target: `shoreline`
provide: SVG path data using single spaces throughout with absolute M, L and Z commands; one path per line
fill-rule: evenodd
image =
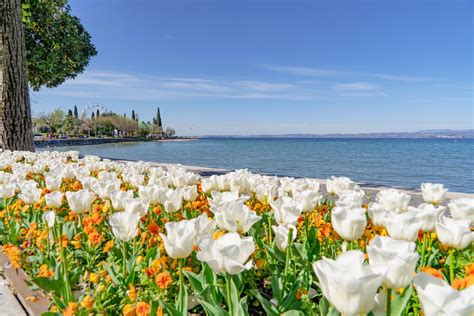
M 408 194 L 412 197 L 412 203 L 422 203 L 423 201 L 421 190 L 413 188 L 405 188 L 393 186 L 386 186 L 377 184 L 363 183 L 357 183 L 366 193 L 370 193 L 373 198 L 379 191 L 392 188 Z M 204 177 L 208 177 L 214 175 L 221 175 L 233 171 L 233 170 L 205 167 L 186 165 L 180 165 L 188 171 L 196 173 Z M 461 198 L 474 198 L 474 193 L 449 191 L 446 195 L 446 200 Z M 320 191 L 327 194 L 326 187 L 326 179 L 323 179 L 307 177 L 309 179 L 315 180 L 321 184 Z M 153 166 L 167 168 L 170 166 L 176 164 L 168 163 L 163 163 L 147 161 Z M 136 161 L 135 160 L 115 159 L 110 159 L 112 160 L 123 163 Z M 286 177 L 281 175 L 274 175 L 262 173 L 257 173 L 262 175 L 269 176 Z M 109 159 L 111 158 L 101 157 L 103 159 Z M 302 177 L 292 177 L 295 178 L 304 178 Z
M 128 143 L 151 142 L 180 142 L 195 141 L 199 138 L 183 137 L 179 138 L 169 138 L 165 139 L 149 138 L 79 138 L 57 139 L 38 139 L 34 140 L 34 145 L 36 149 L 45 148 L 61 147 L 76 146 L 85 146 L 105 144 L 112 143 Z

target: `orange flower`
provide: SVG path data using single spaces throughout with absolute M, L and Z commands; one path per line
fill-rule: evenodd
M 40 270 L 38 274 L 39 277 L 43 277 L 50 278 L 54 275 L 54 272 L 50 269 L 49 269 L 48 265 L 44 264 L 40 266 Z
M 172 278 L 169 272 L 167 271 L 165 271 L 158 274 L 155 279 L 155 283 L 162 289 L 166 289 L 172 282 Z
M 136 298 L 137 295 L 135 287 L 130 282 L 129 287 L 128 296 L 131 302 L 134 302 Z
M 88 233 L 88 239 L 93 246 L 97 245 L 101 243 L 103 238 L 102 239 L 102 235 L 94 229 L 89 235 Z
M 149 224 L 147 228 L 149 233 L 154 235 L 158 235 L 159 231 L 159 227 L 153 220 L 153 222 Z
M 139 316 L 148 316 L 150 313 L 150 306 L 148 303 L 142 302 L 138 302 L 136 308 L 136 315 Z
M 438 270 L 434 268 L 430 267 L 422 267 L 421 270 L 423 272 L 430 274 L 435 277 L 440 279 L 443 280 L 443 274 Z
M 63 316 L 73 316 L 75 315 L 77 311 L 78 305 L 76 302 L 70 302 L 67 307 L 67 308 L 63 310 Z
M 114 240 L 110 240 L 108 241 L 107 241 L 104 247 L 103 252 L 103 253 L 107 253 L 110 249 L 114 247 Z
M 474 275 L 474 263 L 470 263 L 465 266 L 465 270 L 467 275 Z
M 467 276 L 461 279 L 457 279 L 453 280 L 452 287 L 458 290 L 461 290 L 465 289 L 474 284 L 474 275 L 467 275 Z
M 8 244 L 3 246 L 3 252 L 8 258 L 14 268 L 20 268 L 21 250 L 16 246 L 12 244 Z
M 94 301 L 90 295 L 87 295 L 82 301 L 80 304 L 82 307 L 88 310 L 91 310 L 93 306 L 94 302 Z

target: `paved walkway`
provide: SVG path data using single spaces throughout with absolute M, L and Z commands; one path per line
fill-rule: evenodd
M 25 311 L 20 304 L 15 295 L 13 295 L 8 285 L 8 281 L 1 276 L 0 277 L 0 316 L 25 316 L 27 315 Z

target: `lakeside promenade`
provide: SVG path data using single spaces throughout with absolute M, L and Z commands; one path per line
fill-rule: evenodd
M 117 138 L 78 138 L 56 139 L 35 139 L 34 144 L 35 148 L 49 148 L 54 147 L 77 146 L 96 145 L 112 143 L 119 143 L 142 142 L 155 142 L 186 141 L 190 141 L 197 140 L 197 138 L 184 137 L 168 138 L 149 138 L 143 137 Z

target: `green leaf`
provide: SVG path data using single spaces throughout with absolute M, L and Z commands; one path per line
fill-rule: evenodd
M 198 300 L 199 302 L 203 307 L 206 312 L 207 315 L 214 316 L 227 316 L 230 314 L 228 313 L 218 305 L 214 305 L 207 302 L 203 300 Z
M 178 295 L 178 299 L 176 303 L 177 310 L 183 312 L 179 314 L 185 316 L 187 315 L 187 311 L 188 295 L 186 287 L 183 284 L 181 287 L 180 285 L 180 290 Z
M 259 301 L 267 315 L 272 316 L 277 316 L 280 314 L 279 313 L 276 307 L 272 304 L 265 298 L 260 294 L 258 290 L 254 289 L 253 289 L 249 291 L 251 292 L 250 293 Z
M 34 283 L 46 292 L 54 292 L 54 294 L 58 297 L 62 295 L 62 290 L 64 287 L 64 282 L 61 280 L 52 279 L 44 277 L 37 277 L 32 279 L 33 284 Z
M 204 291 L 203 278 L 200 276 L 190 271 L 183 271 L 185 276 L 187 277 L 191 286 L 193 290 L 199 294 L 203 292 Z
M 405 289 L 403 293 L 400 295 L 396 295 L 394 299 L 391 303 L 391 315 L 394 316 L 398 316 L 402 315 L 402 313 L 410 300 L 413 289 L 412 285 L 409 286 L 409 287 Z
M 283 292 L 282 294 L 283 286 L 283 277 L 279 274 L 273 274 L 271 278 L 271 283 L 272 291 L 273 295 L 279 304 L 281 304 L 283 300 Z
M 110 276 L 112 280 L 115 285 L 120 285 L 122 284 L 119 279 L 120 278 L 117 278 L 116 274 L 113 269 L 109 264 L 105 264 L 104 262 L 103 266 L 106 271 L 107 271 Z

